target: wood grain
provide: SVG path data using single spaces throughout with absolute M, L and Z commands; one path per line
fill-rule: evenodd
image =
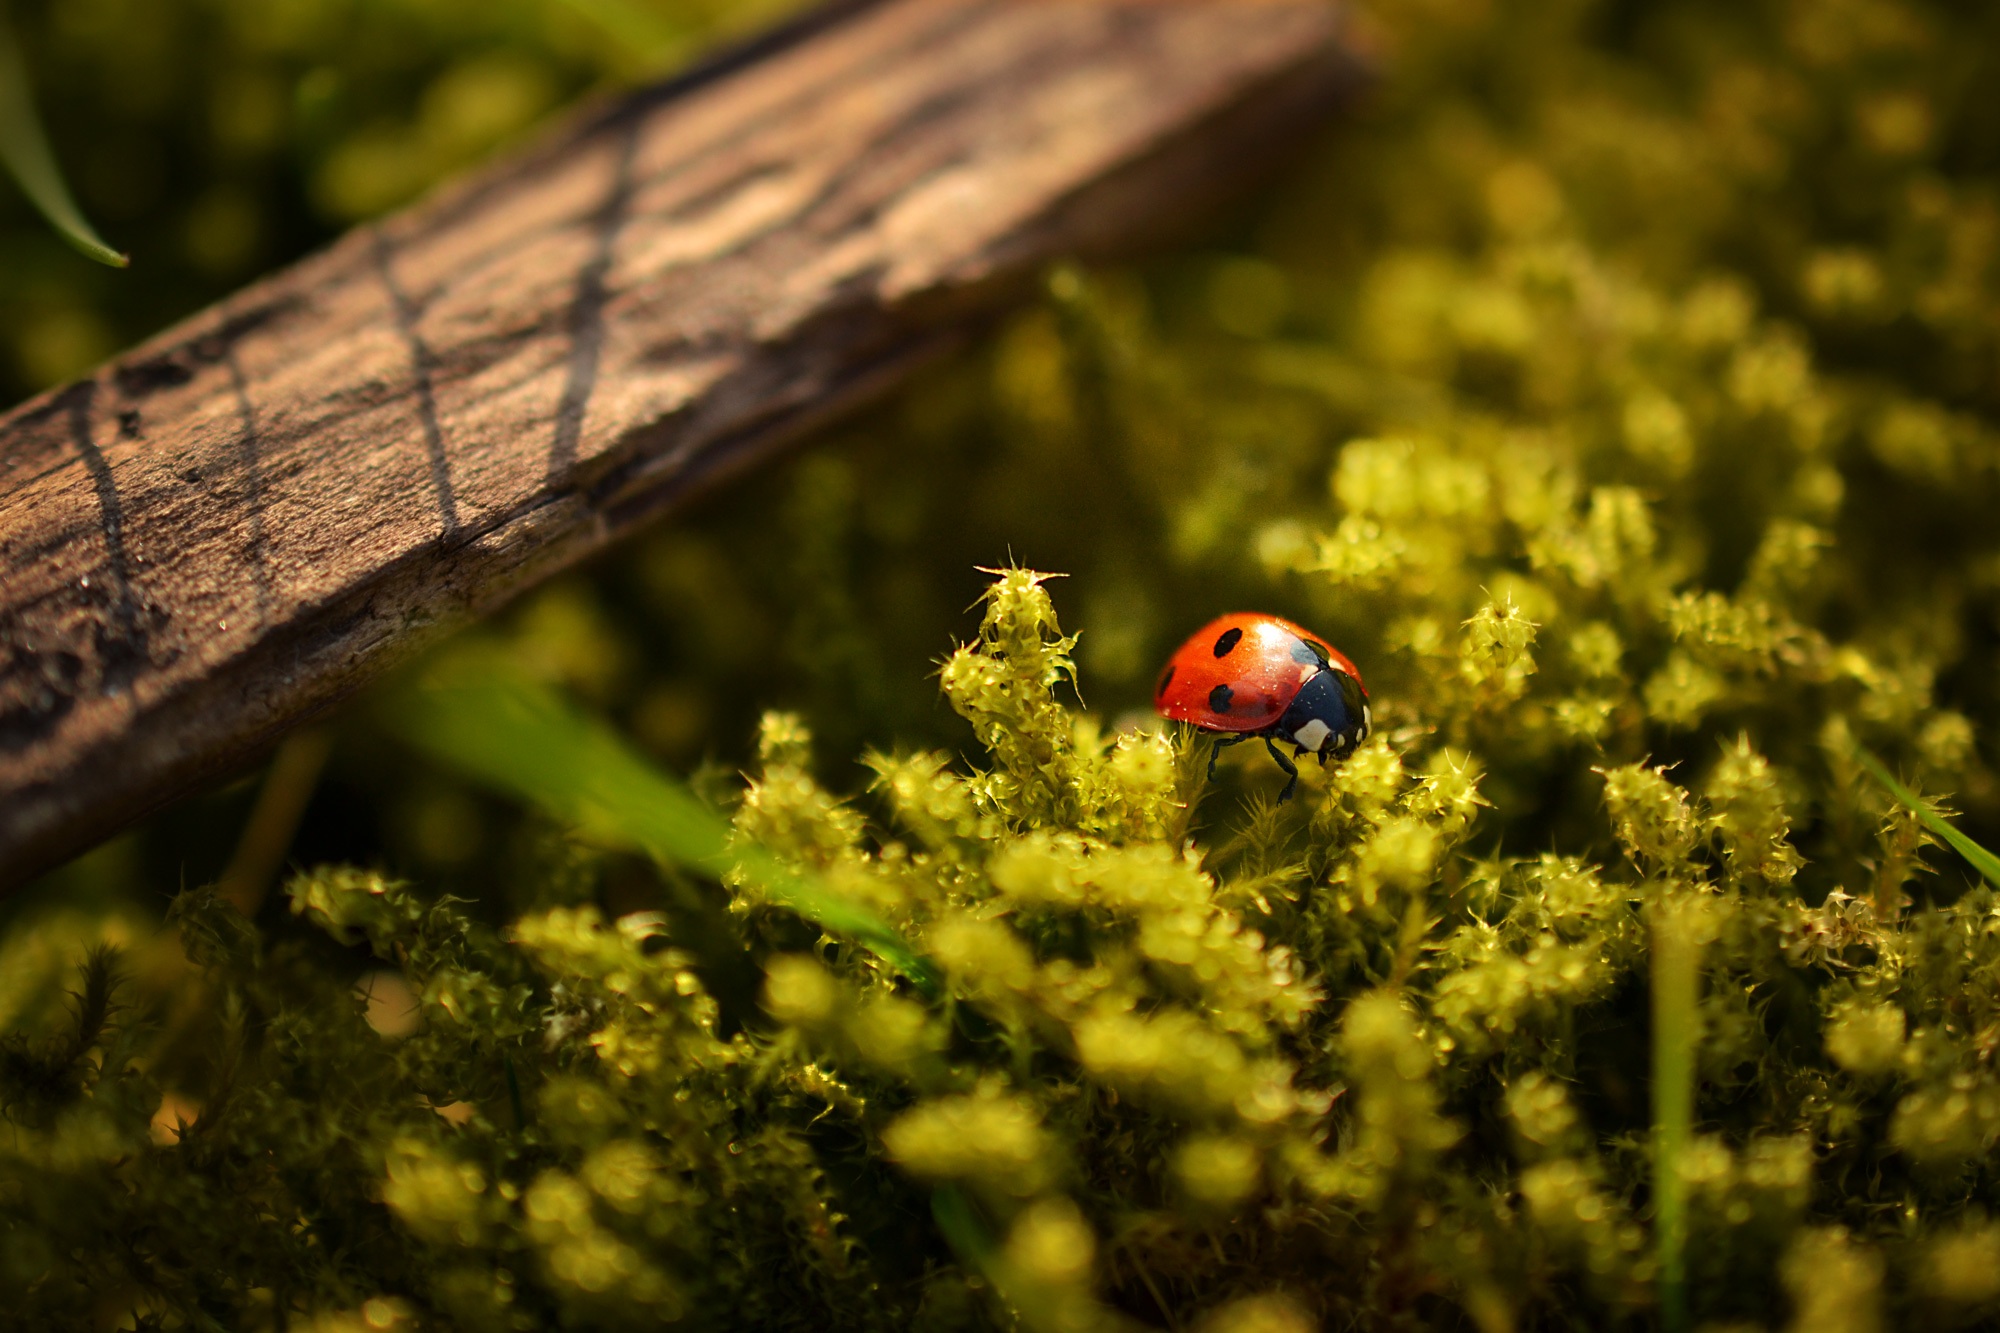
M 1301 137 L 1353 81 L 1334 9 L 1319 0 L 880 0 L 824 10 L 719 63 L 581 118 L 537 147 L 246 290 L 84 379 L 0 417 L 0 887 L 20 881 L 200 779 L 228 768 L 418 646 L 894 381 L 1059 255 L 1100 253 L 1222 188 Z

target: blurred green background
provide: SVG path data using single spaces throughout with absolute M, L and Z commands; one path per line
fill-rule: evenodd
M 49 233 L 14 190 L 0 191 L 0 326 L 7 334 L 1 397 L 10 402 L 84 370 L 257 275 L 319 246 L 352 224 L 406 202 L 440 179 L 489 155 L 586 91 L 630 84 L 679 64 L 708 43 L 769 21 L 787 0 L 135 0 L 11 0 L 11 15 L 47 131 L 80 206 L 112 244 L 134 259 L 130 274 L 99 270 Z

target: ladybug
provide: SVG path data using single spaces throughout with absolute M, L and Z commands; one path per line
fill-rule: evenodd
M 1371 733 L 1372 718 L 1366 689 L 1353 662 L 1307 630 L 1273 615 L 1235 612 L 1216 619 L 1190 637 L 1172 657 L 1159 677 L 1153 702 L 1160 716 L 1221 735 L 1209 761 L 1211 779 L 1219 748 L 1260 737 L 1289 779 L 1279 799 L 1282 803 L 1293 795 L 1299 778 L 1296 764 L 1277 749 L 1278 741 L 1295 746 L 1294 758 L 1314 752 L 1322 763 L 1349 752 Z

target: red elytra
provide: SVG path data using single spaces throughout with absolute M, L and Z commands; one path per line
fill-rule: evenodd
M 1369 734 L 1373 721 L 1367 691 L 1353 662 L 1314 633 L 1281 618 L 1261 613 L 1235 613 L 1218 618 L 1191 636 L 1171 658 L 1156 686 L 1155 707 L 1161 716 L 1229 737 L 1222 745 L 1261 737 L 1290 779 L 1280 799 L 1288 799 L 1296 787 L 1296 766 L 1276 749 L 1278 741 L 1295 746 L 1295 755 L 1316 754 L 1322 763 L 1345 754 Z
M 1233 613 L 1218 618 L 1191 636 L 1169 661 L 1156 688 L 1155 705 L 1162 716 L 1217 732 L 1256 732 L 1279 721 L 1306 682 L 1330 664 L 1361 684 L 1360 672 L 1346 656 L 1306 629 L 1276 616 L 1256 613 Z M 1226 701 L 1215 694 L 1219 686 L 1231 691 Z

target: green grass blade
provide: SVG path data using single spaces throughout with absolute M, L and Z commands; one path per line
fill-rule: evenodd
M 1701 1026 L 1699 1004 L 1701 964 L 1706 924 L 1700 899 L 1664 897 L 1654 902 L 1650 913 L 1655 1202 L 1654 1221 L 1661 1323 L 1664 1333 L 1687 1333 L 1690 1324 L 1686 1271 L 1688 1191 L 1684 1165 L 1692 1143 L 1696 1101 L 1696 1075 Z
M 130 259 L 100 239 L 74 202 L 57 165 L 29 93 L 26 68 L 4 3 L 0 3 L 0 159 L 29 199 L 63 238 L 87 257 L 113 267 L 127 267 Z
M 637 848 L 658 859 L 719 878 L 732 870 L 743 872 L 775 901 L 828 930 L 860 942 L 930 994 L 937 989 L 933 970 L 889 924 L 811 876 L 796 872 L 759 847 L 731 846 L 731 826 L 678 782 L 661 773 L 607 727 L 575 710 L 554 692 L 495 663 L 461 660 L 397 697 L 389 708 L 400 735 L 464 774 L 539 807 L 601 840 Z
M 954 1185 L 945 1185 L 934 1189 L 931 1199 L 933 1216 L 942 1234 L 967 1267 L 991 1280 L 998 1256 L 999 1247 L 973 1205 L 960 1188 Z
M 1957 830 L 1934 812 L 1928 804 L 1897 781 L 1877 758 L 1864 748 L 1856 747 L 1857 756 L 1862 764 L 1899 802 L 1916 815 L 1925 828 L 1941 838 L 1995 886 L 2000 888 L 2000 857 Z

